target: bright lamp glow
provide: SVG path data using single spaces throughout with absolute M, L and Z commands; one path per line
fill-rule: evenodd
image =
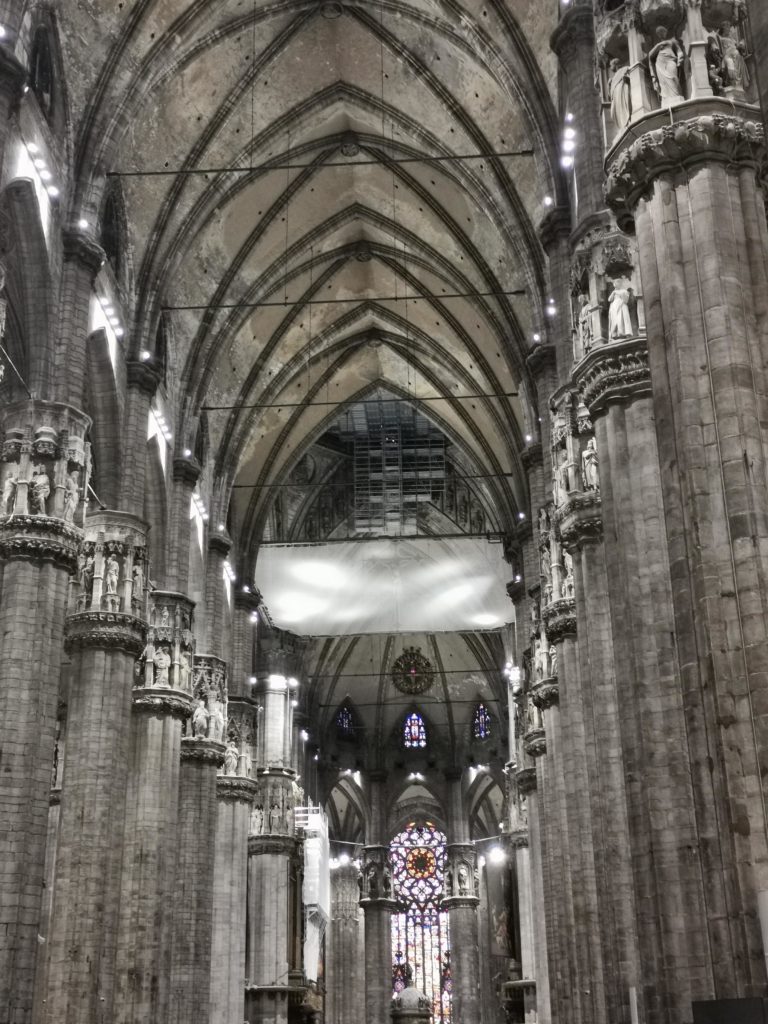
M 492 864 L 502 864 L 506 859 L 506 854 L 502 847 L 497 846 L 493 846 L 489 852 L 489 859 Z

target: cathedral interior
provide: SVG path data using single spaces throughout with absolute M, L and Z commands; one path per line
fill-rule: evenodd
M 759 0 L 0 0 L 0 1024 L 766 1024 L 768 1017 L 768 161 L 768 2 Z

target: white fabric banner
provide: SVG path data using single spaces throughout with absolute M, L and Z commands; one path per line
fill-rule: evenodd
M 513 620 L 513 608 L 505 589 L 513 571 L 504 560 L 502 544 L 471 537 L 449 538 L 405 538 L 302 545 L 266 545 L 259 550 L 254 579 L 277 626 L 313 636 L 376 633 L 453 631 L 497 628 Z

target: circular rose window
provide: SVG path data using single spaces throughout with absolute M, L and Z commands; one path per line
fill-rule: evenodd
M 395 686 L 402 692 L 410 694 L 419 694 L 424 692 L 432 686 L 434 679 L 434 673 L 431 663 L 421 652 L 420 648 L 411 647 L 406 649 L 395 661 L 392 670 L 392 679 Z

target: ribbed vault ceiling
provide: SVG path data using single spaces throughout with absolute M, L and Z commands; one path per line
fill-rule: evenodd
M 79 73 L 70 77 L 70 104 L 83 112 L 76 149 L 82 184 L 81 204 L 99 205 L 105 175 L 119 175 L 131 240 L 136 299 L 131 345 L 152 350 L 161 316 L 169 339 L 168 403 L 177 410 L 176 436 L 191 445 L 205 408 L 210 451 L 220 479 L 216 515 L 223 515 L 234 483 L 232 521 L 242 554 L 252 557 L 268 519 L 270 502 L 302 456 L 345 407 L 382 387 L 421 409 L 460 451 L 467 474 L 483 475 L 482 500 L 507 530 L 526 495 L 518 454 L 533 416 L 523 362 L 532 334 L 541 327 L 543 258 L 535 232 L 545 192 L 555 194 L 555 63 L 547 45 L 556 12 L 525 0 L 376 2 L 141 0 L 131 4 L 83 3 L 63 20 L 64 45 Z

